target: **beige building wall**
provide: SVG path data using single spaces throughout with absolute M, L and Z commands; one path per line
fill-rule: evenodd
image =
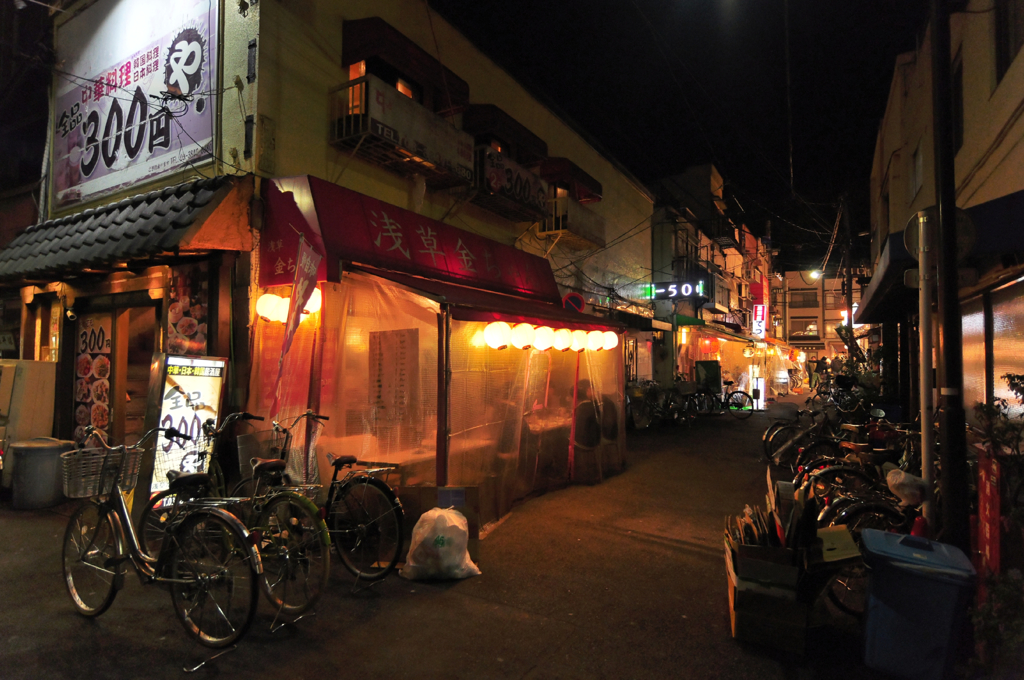
M 272 145 L 274 176 L 311 174 L 408 209 L 416 209 L 417 193 L 412 181 L 336 150 L 328 144 L 329 108 L 328 91 L 349 79 L 341 64 L 342 21 L 379 16 L 469 83 L 471 103 L 495 104 L 546 142 L 550 157 L 567 157 L 603 184 L 603 200 L 586 206 L 606 220 L 606 243 L 632 233 L 624 242 L 579 263 L 587 275 L 624 293 L 630 285 L 650 279 L 650 219 L 653 213 L 653 197 L 585 141 L 579 134 L 530 95 L 512 77 L 477 50 L 466 38 L 434 12 L 428 18 L 426 5 L 418 0 L 354 1 L 343 3 L 318 0 L 304 3 L 260 2 L 261 34 L 258 114 L 272 120 L 276 135 Z M 504 243 L 514 243 L 531 224 L 515 224 L 469 203 L 445 220 L 452 225 Z M 456 199 L 446 192 L 427 192 L 417 212 L 438 220 L 445 216 Z M 557 269 L 587 254 L 555 247 L 549 256 L 561 282 L 569 282 L 571 269 Z M 524 250 L 544 255 L 552 242 L 527 235 L 518 242 Z M 269 149 L 266 139 L 258 139 L 257 145 Z
M 1024 55 L 1018 54 L 1001 80 L 997 80 L 995 40 L 996 13 L 991 11 L 991 3 L 972 0 L 966 8 L 974 13 L 953 13 L 951 21 L 951 58 L 963 63 L 964 137 L 962 146 L 955 156 L 955 181 L 958 208 L 967 208 L 1024 189 L 1024 120 Z M 879 130 L 871 176 L 872 255 L 876 262 L 886 235 L 902 231 L 913 214 L 934 204 L 934 146 L 931 97 L 931 33 L 929 29 L 918 49 L 897 57 L 885 115 Z M 914 152 L 919 147 L 923 155 L 921 189 L 914 194 L 911 184 L 914 173 Z M 887 188 L 889 199 L 887 220 L 884 199 Z

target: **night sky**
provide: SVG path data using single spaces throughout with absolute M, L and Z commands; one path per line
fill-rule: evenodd
M 787 122 L 785 0 L 518 0 L 502 3 L 461 0 L 430 0 L 431 6 L 532 91 L 586 131 L 640 180 L 649 184 L 696 164 L 714 161 L 749 215 L 749 225 L 758 232 L 771 219 L 773 241 L 789 266 L 819 265 L 836 215 L 835 205 L 844 192 L 850 196 L 852 233 L 868 231 L 868 184 L 875 139 L 884 110 L 896 54 L 913 49 L 928 14 L 925 0 L 788 0 L 794 187 L 798 197 L 791 195 Z M 859 251 L 866 252 L 867 240 L 862 238 Z

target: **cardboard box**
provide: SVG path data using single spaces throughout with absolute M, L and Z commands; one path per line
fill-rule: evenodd
M 787 548 L 744 545 L 739 545 L 735 567 L 736 574 L 741 579 L 759 582 L 770 586 L 795 590 L 799 581 L 803 559 L 801 551 Z
M 735 639 L 803 656 L 806 649 L 808 630 L 812 608 L 810 604 L 760 590 L 760 584 L 752 584 L 738 577 L 733 569 L 730 551 L 726 549 L 731 628 L 732 635 Z M 783 589 L 774 589 L 785 593 L 796 592 Z

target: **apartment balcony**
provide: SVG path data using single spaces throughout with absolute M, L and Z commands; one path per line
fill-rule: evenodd
M 729 217 L 722 216 L 700 221 L 699 226 L 707 237 L 723 248 L 731 248 L 739 251 L 739 244 L 736 227 Z
M 539 225 L 539 236 L 557 238 L 560 244 L 576 250 L 582 250 L 605 246 L 606 220 L 601 216 L 567 196 L 561 196 L 549 199 L 547 218 Z
M 471 202 L 495 214 L 515 222 L 540 222 L 548 216 L 548 184 L 534 173 L 489 146 L 480 146 L 476 148 L 475 159 L 476 180 L 474 184 L 475 194 Z
M 339 86 L 330 92 L 331 120 L 329 144 L 363 160 L 403 175 L 423 174 L 430 189 L 441 189 L 470 186 L 473 181 L 473 138 L 454 127 L 446 120 L 376 77 L 368 74 Z

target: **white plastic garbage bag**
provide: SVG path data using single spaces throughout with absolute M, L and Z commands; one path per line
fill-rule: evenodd
M 407 559 L 400 572 L 403 577 L 414 580 L 435 579 L 460 579 L 481 574 L 479 568 L 471 561 L 468 551 L 468 522 L 465 516 L 451 508 L 444 509 L 436 507 L 422 514 L 414 527 Z
M 886 478 L 888 486 L 891 492 L 901 499 L 901 507 L 915 506 L 919 505 L 924 501 L 926 488 L 925 481 L 921 478 L 898 469 L 889 470 Z

